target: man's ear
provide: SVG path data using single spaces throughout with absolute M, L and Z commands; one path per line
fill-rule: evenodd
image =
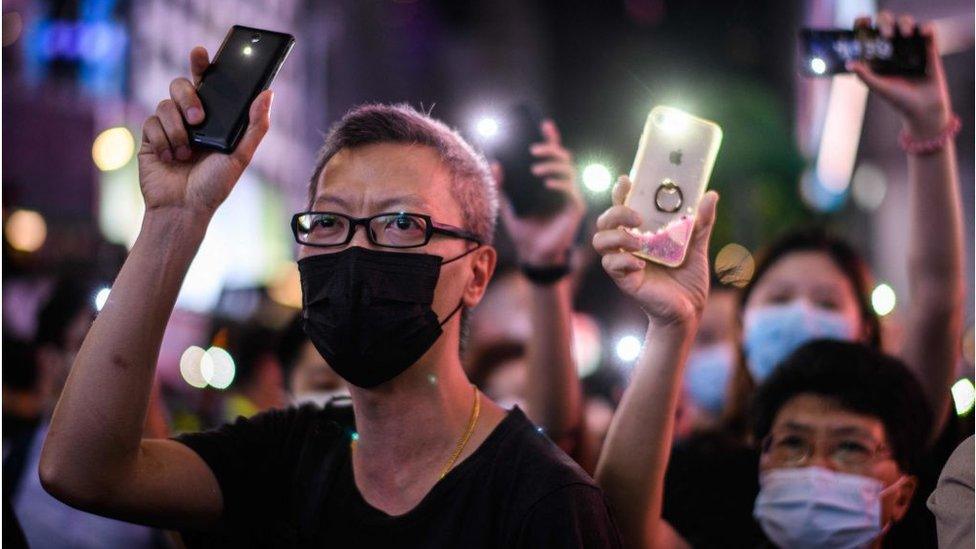
M 463 297 L 464 307 L 470 309 L 477 305 L 483 297 L 489 282 L 494 272 L 497 262 L 497 252 L 493 246 L 485 245 L 472 253 L 471 269 L 472 275 L 464 292 Z
M 905 477 L 893 496 L 891 517 L 893 522 L 898 522 L 904 517 L 912 501 L 913 497 L 918 485 L 918 479 L 915 475 L 910 475 Z

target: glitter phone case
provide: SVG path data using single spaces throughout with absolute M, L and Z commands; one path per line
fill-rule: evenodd
M 665 106 L 656 106 L 650 113 L 646 122 L 630 177 L 633 185 L 624 203 L 639 213 L 644 221 L 643 226 L 631 231 L 642 240 L 642 249 L 634 254 L 646 260 L 672 267 L 680 266 L 684 260 L 694 225 L 698 204 L 704 194 L 722 139 L 722 130 L 716 123 L 692 116 L 678 109 Z

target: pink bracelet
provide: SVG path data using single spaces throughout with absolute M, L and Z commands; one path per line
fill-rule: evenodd
M 914 155 L 925 155 L 934 153 L 941 150 L 957 135 L 961 128 L 962 124 L 958 115 L 953 114 L 949 122 L 938 136 L 924 140 L 917 140 L 913 138 L 907 130 L 902 130 L 899 137 L 899 143 L 901 147 L 906 153 Z

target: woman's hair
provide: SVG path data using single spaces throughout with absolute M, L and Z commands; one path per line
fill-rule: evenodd
M 777 262 L 793 253 L 802 252 L 818 252 L 826 255 L 849 281 L 854 291 L 862 323 L 864 336 L 863 342 L 876 351 L 881 349 L 881 339 L 880 322 L 870 303 L 871 278 L 869 269 L 863 257 L 846 241 L 828 232 L 822 227 L 809 227 L 787 233 L 776 240 L 761 253 L 753 276 L 740 295 L 739 308 L 741 317 L 749 298 L 764 276 Z M 740 343 L 736 368 L 733 374 L 728 402 L 724 415 L 724 421 L 729 429 L 745 435 L 745 418 L 750 398 L 757 385 L 746 367 L 744 354 Z
M 883 424 L 892 457 L 904 472 L 916 472 L 923 457 L 932 424 L 932 414 L 918 381 L 901 361 L 864 344 L 832 340 L 818 340 L 803 345 L 788 357 L 757 390 L 751 415 L 753 434 L 756 440 L 761 440 L 769 434 L 781 408 L 796 396 L 810 394 L 829 399 L 843 410 L 877 419 Z

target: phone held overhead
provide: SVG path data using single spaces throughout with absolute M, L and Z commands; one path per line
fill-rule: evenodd
M 641 240 L 641 250 L 633 254 L 646 260 L 672 267 L 680 266 L 684 261 L 694 225 L 698 204 L 705 192 L 722 140 L 722 129 L 715 123 L 689 114 L 673 107 L 657 106 L 650 113 L 646 121 L 630 176 L 633 185 L 624 203 L 642 215 L 643 223 L 639 228 L 630 230 Z
M 903 35 L 897 27 L 892 38 L 885 38 L 877 28 L 860 27 L 853 29 L 819 29 L 805 28 L 800 31 L 800 68 L 807 76 L 828 76 L 849 72 L 846 67 L 847 61 L 863 61 L 869 63 L 872 69 L 880 74 L 920 77 L 926 74 L 926 50 L 924 38 L 919 34 L 919 30 L 916 26 L 912 34 Z
M 294 37 L 290 34 L 236 25 L 230 29 L 212 62 L 203 75 L 197 87 L 197 92 L 203 106 L 205 118 L 202 123 L 188 127 L 191 145 L 227 153 L 235 149 L 247 126 L 249 108 L 254 99 L 263 91 L 269 88 L 278 71 L 294 45 Z
M 546 141 L 540 130 L 543 118 L 537 109 L 527 104 L 519 104 L 512 108 L 503 122 L 502 141 L 494 148 L 493 155 L 501 165 L 504 179 L 503 188 L 517 217 L 547 217 L 559 211 L 565 202 L 564 193 L 547 188 L 543 180 L 531 173 L 531 166 L 540 160 L 530 154 L 530 145 Z

